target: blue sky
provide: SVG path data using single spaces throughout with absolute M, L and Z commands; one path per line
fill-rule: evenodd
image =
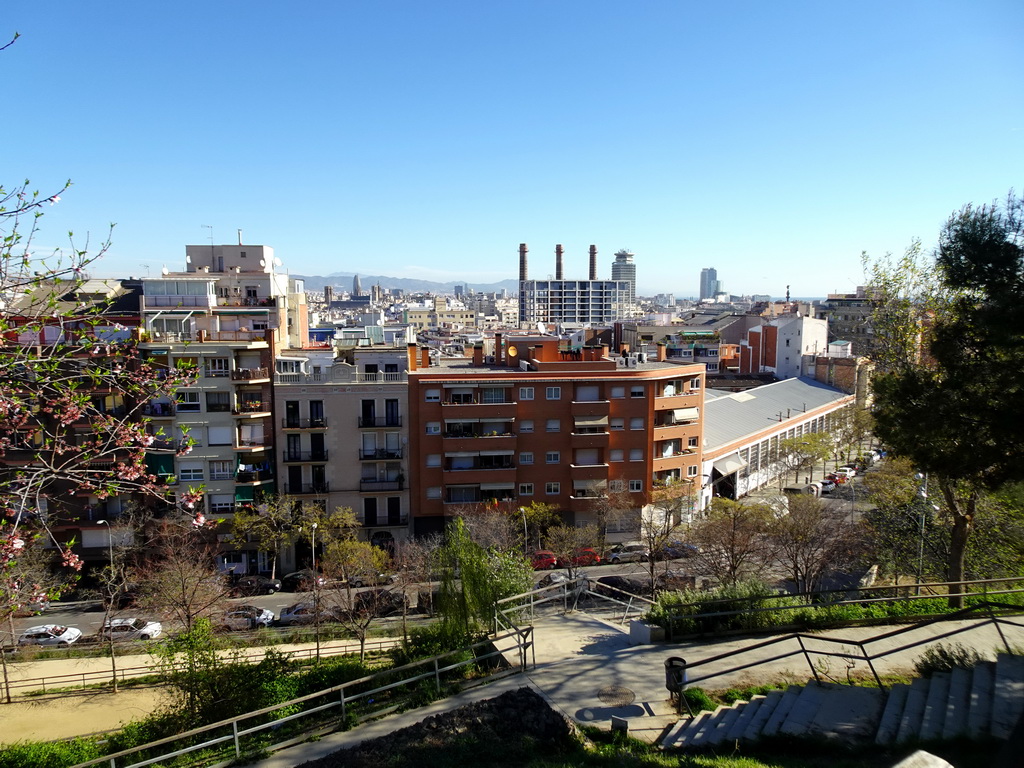
M 607 278 L 617 248 L 635 251 L 640 293 L 696 294 L 700 268 L 713 265 L 729 292 L 808 296 L 851 290 L 861 281 L 860 253 L 900 252 L 916 237 L 931 246 L 946 216 L 966 202 L 988 202 L 1024 184 L 1024 2 L 617 2 L 264 2 L 59 2 L 3 4 L 1 31 L 23 35 L 0 59 L 5 82 L 3 185 L 29 178 L 44 192 L 71 178 L 76 184 L 46 216 L 38 250 L 61 245 L 68 230 L 97 239 L 116 221 L 113 246 L 94 273 L 126 276 L 184 268 L 185 244 L 227 241 L 270 245 L 292 273 L 354 272 L 479 283 L 517 277 L 519 242 L 529 243 L 531 278 L 554 272 L 554 245 L 565 244 L 567 277 L 586 278 L 588 244 L 599 248 L 599 275 Z

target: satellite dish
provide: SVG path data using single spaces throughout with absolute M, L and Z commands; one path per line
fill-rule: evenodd
M 543 335 L 547 335 L 547 329 L 545 323 L 540 320 L 537 325 L 538 332 Z
M 518 354 L 517 348 L 515 347 L 510 347 L 507 352 L 507 355 L 511 358 L 515 358 Z
M 169 269 L 165 266 L 163 266 L 161 270 L 161 274 L 165 276 L 169 274 Z
M 191 264 L 192 262 L 191 256 L 190 255 L 186 255 L 185 260 L 187 264 Z
M 261 267 L 265 267 L 266 265 L 266 261 L 263 259 L 260 260 L 260 265 Z
M 274 262 L 274 266 L 278 267 L 282 266 L 283 263 L 280 258 L 276 257 L 275 256 Z

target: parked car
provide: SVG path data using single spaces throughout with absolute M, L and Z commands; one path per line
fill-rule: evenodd
M 821 487 L 821 493 L 826 494 L 830 493 L 835 490 L 837 486 L 836 482 L 832 480 L 825 479 L 819 483 Z
M 630 596 L 643 595 L 649 592 L 647 585 L 642 580 L 616 576 L 602 576 L 594 584 L 591 590 L 599 594 L 619 600 L 628 600 Z
M 856 467 L 851 465 L 843 465 L 837 469 L 835 474 L 839 475 L 844 476 L 849 479 L 857 475 L 858 473 Z
M 49 600 L 45 598 L 41 598 L 32 601 L 16 609 L 13 614 L 15 617 L 22 618 L 36 615 L 41 613 L 49 608 Z
M 220 626 L 230 630 L 241 631 L 271 626 L 276 618 L 272 611 L 252 605 L 240 605 L 224 613 Z
M 699 553 L 699 548 L 695 545 L 679 541 L 673 541 L 662 548 L 661 554 L 662 558 L 670 560 L 691 557 Z
M 354 587 L 377 586 L 392 584 L 397 580 L 397 576 L 393 574 L 379 573 L 370 573 L 368 574 L 360 574 L 349 579 L 349 584 Z
M 568 575 L 560 571 L 554 571 L 547 574 L 538 581 L 538 587 L 546 587 L 551 585 L 564 583 L 569 581 Z
M 284 575 L 281 579 L 282 587 L 284 590 L 296 592 L 301 591 L 309 591 L 313 589 L 314 582 L 316 581 L 318 586 L 323 587 L 326 581 L 322 575 L 314 576 L 312 570 L 308 569 L 297 571 Z
M 541 550 L 533 553 L 531 560 L 532 567 L 536 570 L 544 570 L 558 568 L 558 563 L 557 558 L 553 552 L 546 550 Z
M 269 577 L 262 575 L 249 575 L 240 577 L 234 585 L 232 591 L 235 594 L 239 596 L 250 596 L 268 594 L 274 594 L 282 589 L 282 581 L 278 579 Z
M 129 640 L 149 640 L 160 636 L 163 632 L 161 623 L 138 618 L 115 618 L 106 623 L 99 633 L 101 638 L 106 640 L 112 637 L 114 641 Z
M 328 607 L 321 605 L 318 613 L 312 602 L 299 602 L 282 609 L 277 622 L 282 625 L 302 625 L 314 623 L 319 612 L 320 621 L 331 621 L 337 619 L 337 614 Z
M 27 628 L 18 639 L 18 645 L 32 645 L 66 647 L 78 641 L 82 636 L 82 631 L 75 627 L 51 624 Z
M 590 566 L 598 564 L 602 561 L 599 554 L 594 548 L 579 548 L 569 560 L 559 560 L 558 565 L 562 567 L 575 566 Z
M 395 590 L 380 588 L 366 590 L 354 595 L 355 611 L 365 614 L 372 612 L 377 617 L 388 616 L 399 612 L 408 605 L 408 597 L 400 590 Z
M 692 590 L 696 588 L 696 577 L 681 571 L 673 570 L 668 570 L 658 574 L 656 578 L 656 585 L 659 590 L 683 590 L 687 589 Z
M 607 558 L 608 562 L 613 564 L 631 562 L 645 561 L 649 558 L 649 553 L 647 549 L 643 544 L 636 542 L 629 542 L 620 544 L 612 548 Z
M 837 485 L 844 484 L 848 481 L 849 477 L 845 474 L 841 474 L 837 472 L 826 474 L 826 480 L 829 480 L 837 484 Z

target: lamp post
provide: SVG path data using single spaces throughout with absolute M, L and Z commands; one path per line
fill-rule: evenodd
M 108 520 L 105 519 L 101 519 L 96 522 L 107 526 L 108 534 L 108 552 L 111 575 L 111 580 L 113 577 L 114 564 L 113 549 L 112 529 Z
M 526 512 L 524 507 L 519 507 L 519 511 L 522 516 L 523 520 L 524 532 L 524 554 L 528 555 L 529 551 L 528 529 L 527 524 Z
M 319 664 L 320 656 L 320 610 L 319 587 L 319 578 L 316 569 L 316 561 L 315 540 L 318 523 L 314 521 L 311 525 L 312 579 L 314 619 L 315 629 L 316 661 Z

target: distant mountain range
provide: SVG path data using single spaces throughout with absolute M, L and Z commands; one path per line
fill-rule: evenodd
M 467 291 L 479 291 L 487 293 L 498 292 L 505 288 L 511 296 L 519 291 L 518 281 L 510 279 L 494 283 L 467 283 L 463 281 L 441 282 L 407 278 L 399 278 L 380 275 L 359 274 L 362 291 L 367 293 L 372 285 L 379 285 L 386 289 L 400 289 L 408 293 L 453 294 L 456 285 L 463 285 Z M 320 291 L 328 285 L 347 291 L 351 291 L 355 274 L 351 272 L 337 272 L 324 276 L 291 275 L 304 281 L 306 290 Z

